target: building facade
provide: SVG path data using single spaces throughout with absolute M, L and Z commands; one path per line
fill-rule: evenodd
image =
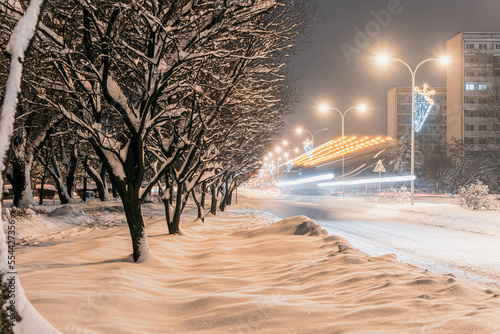
M 463 140 L 469 150 L 478 151 L 500 149 L 500 132 L 498 128 L 498 123 L 492 120 L 499 101 L 495 89 L 496 83 L 500 82 L 500 33 L 459 33 L 459 34 L 447 42 L 447 53 L 451 60 L 447 72 L 448 115 L 447 120 L 447 141 L 451 142 L 453 138 Z
M 447 137 L 447 95 L 446 88 L 442 87 L 432 87 L 435 93 L 432 97 L 434 104 L 430 112 L 420 130 L 415 133 L 415 144 L 418 149 L 422 151 L 429 152 L 433 151 L 441 144 L 445 144 Z M 388 136 L 396 139 L 400 139 L 405 136 L 411 136 L 411 87 L 395 87 L 388 92 Z

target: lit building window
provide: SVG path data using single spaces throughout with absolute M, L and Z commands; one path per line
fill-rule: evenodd
M 475 84 L 472 82 L 466 82 L 465 85 L 465 90 L 470 91 L 476 90 L 475 89 Z

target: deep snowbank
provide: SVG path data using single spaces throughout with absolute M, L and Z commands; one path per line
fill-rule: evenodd
M 101 228 L 35 246 L 19 247 L 21 279 L 28 296 L 39 312 L 64 333 L 216 333 L 285 332 L 308 333 L 331 332 L 431 332 L 448 333 L 467 332 L 490 333 L 500 328 L 500 292 L 481 285 L 465 282 L 448 275 L 438 275 L 398 262 L 393 254 L 373 257 L 354 248 L 340 236 L 326 236 L 322 228 L 307 217 L 300 216 L 276 222 L 276 217 L 249 208 L 241 200 L 239 204 L 201 224 L 188 214 L 183 222 L 184 236 L 167 236 L 165 224 L 157 209 L 147 205 L 150 246 L 155 256 L 140 265 L 127 260 L 130 250 L 130 239 L 125 226 Z

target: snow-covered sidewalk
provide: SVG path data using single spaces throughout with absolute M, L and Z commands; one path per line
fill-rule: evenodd
M 438 275 L 398 262 L 392 254 L 374 257 L 355 249 L 342 237 L 325 235 L 325 230 L 303 215 L 276 223 L 277 217 L 254 210 L 249 204 L 250 200 L 239 197 L 239 204 L 231 206 L 226 212 L 208 217 L 204 225 L 189 213 L 184 216 L 182 236 L 169 236 L 159 207 L 148 203 L 144 208 L 148 223 L 147 229 L 153 254 L 146 262 L 138 264 L 130 262 L 130 238 L 121 214 L 110 209 L 92 210 L 89 203 L 85 215 L 77 204 L 73 210 L 96 220 L 115 223 L 106 225 L 94 222 L 94 228 L 36 244 L 31 242 L 17 248 L 20 276 L 28 297 L 42 315 L 64 333 L 235 333 L 270 332 L 310 333 L 370 331 L 374 333 L 399 332 L 453 333 L 464 332 L 492 333 L 500 327 L 500 291 L 460 280 L 448 275 Z M 57 217 L 64 225 L 64 214 Z

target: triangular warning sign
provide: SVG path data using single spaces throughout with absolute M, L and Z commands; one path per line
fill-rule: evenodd
M 384 166 L 383 165 L 381 160 L 379 160 L 376 165 L 373 171 L 374 172 L 386 172 L 386 170 Z

